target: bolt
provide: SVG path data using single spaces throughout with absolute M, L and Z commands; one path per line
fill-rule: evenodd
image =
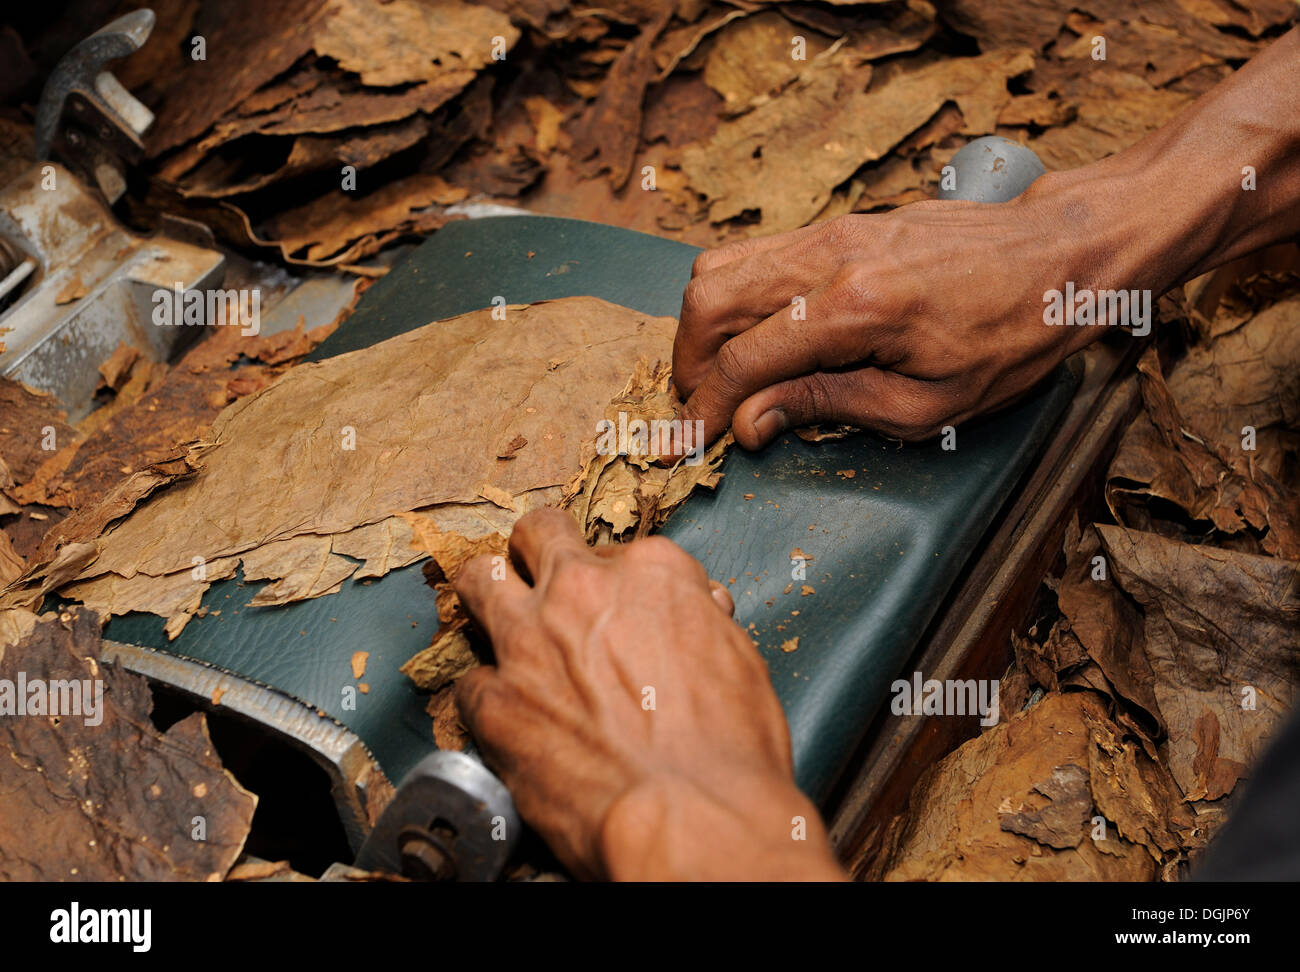
M 414 879 L 428 881 L 453 881 L 456 873 L 455 864 L 447 850 L 428 832 L 418 828 L 410 828 L 401 835 L 399 846 L 403 874 Z

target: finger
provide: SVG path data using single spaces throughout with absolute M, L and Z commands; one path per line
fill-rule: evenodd
M 499 652 L 506 633 L 518 617 L 524 601 L 530 593 L 529 587 L 504 557 L 484 554 L 472 559 L 463 566 L 452 582 L 452 587 L 468 611 L 482 626 Z
M 683 398 L 691 394 L 702 380 L 723 344 L 768 318 L 793 309 L 796 298 L 804 298 L 827 282 L 838 266 L 839 254 L 831 248 L 816 245 L 820 237 L 811 236 L 731 262 L 691 280 L 684 293 L 677 332 L 674 339 L 673 382 Z
M 506 689 L 496 666 L 481 665 L 470 669 L 455 682 L 456 705 L 462 724 L 478 744 L 484 755 L 495 757 L 500 743 L 508 741 L 509 720 L 499 717 Z M 503 769 L 498 765 L 498 773 Z
M 509 541 L 510 554 L 525 570 L 534 587 L 546 585 L 557 561 L 567 556 L 593 557 L 573 516 L 554 507 L 546 507 L 527 514 L 516 522 Z
M 725 612 L 728 617 L 734 616 L 734 611 L 735 607 L 733 598 L 727 588 L 718 581 L 710 579 L 709 583 L 711 596 L 717 605 Z
M 825 337 L 792 320 L 789 310 L 783 311 L 730 340 L 719 350 L 704 378 L 686 402 L 679 417 L 684 424 L 702 422 L 704 442 L 711 444 L 730 427 L 735 409 L 746 399 L 769 385 L 826 368 L 817 344 Z
M 947 386 L 913 379 L 885 369 L 870 367 L 841 372 L 820 372 L 772 385 L 747 398 L 735 411 L 732 427 L 737 441 L 747 449 L 763 448 L 786 429 L 822 423 L 848 424 L 911 441 L 930 437 L 953 415 L 954 407 Z
M 791 231 L 734 241 L 709 250 L 705 250 L 698 254 L 692 267 L 692 276 L 715 270 L 733 261 L 746 258 L 765 251 L 786 246 L 805 237 L 818 228 L 815 224 Z

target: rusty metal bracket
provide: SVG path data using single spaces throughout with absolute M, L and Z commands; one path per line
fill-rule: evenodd
M 59 158 L 89 184 L 97 185 L 111 206 L 125 191 L 125 164 L 133 164 L 143 156 L 144 148 L 141 137 L 154 121 L 153 113 L 122 86 L 103 65 L 140 50 L 154 27 L 155 15 L 146 7 L 118 18 L 75 45 L 58 63 L 44 87 L 38 107 L 34 132 L 37 161 Z

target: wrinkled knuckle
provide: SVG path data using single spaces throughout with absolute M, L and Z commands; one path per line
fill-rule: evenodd
M 705 316 L 709 311 L 713 302 L 714 287 L 701 277 L 695 277 L 688 282 L 684 290 L 682 304 L 682 318 L 688 318 Z
M 837 270 L 831 281 L 831 298 L 842 306 L 852 307 L 856 312 L 860 313 L 868 309 L 877 310 L 882 301 L 878 280 L 871 267 L 860 261 L 852 261 Z
M 693 278 L 710 271 L 714 264 L 721 254 L 721 250 L 704 250 L 695 257 L 692 263 L 691 273 Z
M 658 536 L 651 536 L 639 539 L 627 545 L 624 549 L 627 556 L 645 561 L 658 562 L 671 562 L 690 557 L 679 546 L 666 538 Z
M 834 407 L 832 394 L 825 375 L 820 373 L 814 373 L 797 383 L 795 393 L 799 399 L 792 404 L 801 421 L 808 423 L 817 423 L 828 420 L 832 415 Z
M 729 392 L 739 389 L 743 384 L 745 375 L 750 364 L 748 355 L 740 349 L 733 339 L 722 345 L 715 357 L 715 371 L 718 378 Z
M 564 548 L 552 553 L 548 562 L 550 581 L 548 588 L 563 599 L 584 598 L 598 592 L 602 577 L 602 566 L 584 550 Z

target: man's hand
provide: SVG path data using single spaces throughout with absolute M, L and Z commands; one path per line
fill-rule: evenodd
M 777 236 L 744 241 L 701 254 L 685 293 L 674 350 L 674 380 L 686 403 L 682 419 L 703 421 L 708 442 L 730 427 L 741 446 L 759 449 L 788 427 L 821 422 L 844 422 L 912 441 L 1015 400 L 1069 354 L 1100 336 L 1108 327 L 1051 327 L 1043 322 L 1044 296 L 1052 290 L 1151 290 L 1153 299 L 1184 280 L 1300 231 L 1300 128 L 1294 96 L 1300 84 L 1300 31 L 1297 27 L 1170 123 L 1119 154 L 1073 171 L 1045 174 L 1017 199 L 1001 204 L 937 201 L 914 204 L 884 215 L 851 215 Z M 1243 165 L 1258 179 L 1246 190 Z
M 456 592 L 492 638 L 497 665 L 476 668 L 461 679 L 457 694 L 462 717 L 515 798 L 519 811 L 576 875 L 618 879 L 839 879 L 816 808 L 794 787 L 789 733 L 763 661 L 747 636 L 730 618 L 731 600 L 694 559 L 666 539 L 652 538 L 598 550 L 587 547 L 571 515 L 547 508 L 520 519 L 510 539 L 511 558 L 521 570 L 484 556 L 468 563 L 455 579 Z
M 742 447 L 761 448 L 788 427 L 823 422 L 852 424 L 908 440 L 922 439 L 978 413 L 1009 402 L 1033 386 L 1086 336 L 1043 324 L 1043 293 L 1073 278 L 1079 287 L 1097 286 L 1101 268 L 1069 239 L 1079 231 L 1051 194 L 1030 188 L 1028 196 L 1003 205 L 935 201 L 913 205 L 882 216 L 850 215 L 786 234 L 733 244 L 700 255 L 685 293 L 674 351 L 674 382 L 688 399 L 683 419 L 702 420 L 709 442 L 731 426 Z

